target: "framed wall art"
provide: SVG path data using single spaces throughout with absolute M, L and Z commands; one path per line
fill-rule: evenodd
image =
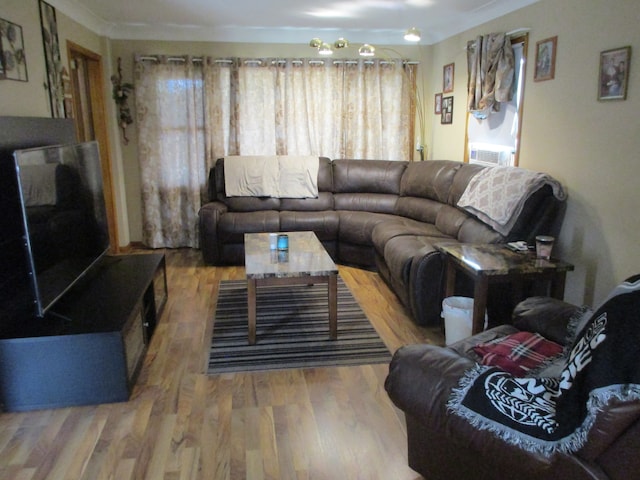
M 441 119 L 441 124 L 452 124 L 453 112 L 453 101 L 454 97 L 452 96 L 442 98 Z
M 454 88 L 454 70 L 455 64 L 451 63 L 443 67 L 443 93 L 448 93 L 453 92 Z
M 0 18 L 0 78 L 28 82 L 28 77 L 26 59 L 24 47 L 23 34 L 22 27 L 7 20 Z
M 618 48 L 604 51 L 600 53 L 598 92 L 598 100 L 602 101 L 613 100 L 625 100 L 627 95 L 628 77 L 631 49 L 630 45 Z
M 62 66 L 58 36 L 56 16 L 55 8 L 42 0 L 39 0 L 40 15 L 43 43 L 47 75 L 47 87 L 49 94 L 51 113 L 52 117 L 57 118 L 65 118 L 64 101 L 64 93 L 62 77 Z
M 0 34 L 0 80 L 3 80 L 5 77 L 5 72 L 4 61 L 2 45 L 2 39 Z
M 553 79 L 555 75 L 555 69 L 557 45 L 557 36 L 556 36 L 540 41 L 536 43 L 536 57 L 535 64 L 534 81 L 544 81 Z
M 439 93 L 434 95 L 434 114 L 441 114 L 442 108 L 442 93 Z

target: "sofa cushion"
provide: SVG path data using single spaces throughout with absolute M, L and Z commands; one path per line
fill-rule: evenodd
M 416 257 L 421 257 L 434 249 L 433 244 L 444 240 L 444 238 L 423 236 L 421 235 L 404 235 L 391 238 L 385 243 L 382 255 L 392 276 L 401 280 L 408 289 L 410 285 L 409 279 L 413 260 Z
M 398 199 L 397 195 L 374 193 L 344 193 L 342 194 L 334 194 L 334 208 L 337 210 L 350 210 L 377 213 L 381 213 L 394 214 L 396 203 Z
M 218 225 L 218 240 L 220 244 L 233 243 L 237 243 L 244 244 L 244 233 L 280 232 L 280 221 L 279 212 L 269 210 L 267 211 L 243 212 L 228 212 L 221 216 Z
M 372 242 L 376 250 L 380 255 L 384 256 L 384 248 L 387 242 L 391 239 L 400 236 L 440 237 L 446 237 L 432 224 L 425 223 L 407 218 L 401 217 L 396 217 L 395 219 L 378 224 L 373 228 L 372 235 Z
M 407 162 L 398 161 L 376 160 L 357 160 L 344 159 L 333 161 L 333 171 L 334 193 L 359 193 L 363 192 L 370 193 L 392 194 L 397 195 L 400 189 L 400 182 L 403 174 L 407 166 Z
M 279 198 L 265 197 L 225 197 L 224 201 L 227 205 L 230 211 L 241 212 L 248 212 L 278 210 L 280 209 L 281 200 Z
M 425 162 L 413 162 L 408 165 L 405 173 L 402 177 L 400 192 L 400 196 L 406 196 L 426 198 L 438 201 L 442 203 L 447 203 L 454 178 L 462 164 L 458 162 L 446 160 L 434 160 Z M 429 182 L 424 180 L 429 178 Z
M 473 218 L 466 218 L 460 227 L 458 231 L 457 239 L 463 243 L 484 243 L 488 244 L 493 243 L 500 243 L 505 241 L 504 237 L 487 225 L 480 221 Z
M 318 211 L 333 210 L 334 207 L 333 196 L 330 192 L 319 191 L 317 198 L 286 199 L 280 199 L 279 209 L 283 211 Z
M 456 206 L 460 198 L 463 194 L 470 180 L 480 171 L 488 167 L 482 165 L 463 163 L 457 171 L 454 177 L 447 201 L 448 205 Z
M 404 196 L 397 199 L 395 214 L 401 216 L 428 223 L 435 224 L 436 219 L 439 211 L 442 208 L 443 204 L 435 200 L 417 197 Z
M 444 204 L 438 212 L 435 223 L 437 229 L 446 235 L 456 239 L 461 227 L 469 217 L 457 208 Z
M 396 217 L 391 215 L 376 213 L 356 211 L 338 211 L 340 219 L 338 237 L 339 241 L 360 245 L 372 246 L 372 232 L 375 226 L 380 223 L 392 220 Z
M 332 161 L 327 157 L 319 157 L 319 161 L 318 180 L 317 180 L 319 192 L 333 192 L 333 172 Z
M 337 238 L 339 225 L 339 216 L 337 212 L 331 210 L 329 211 L 308 211 L 304 212 L 296 211 L 284 211 L 280 213 L 280 227 L 281 231 L 313 231 L 317 236 L 320 241 L 332 241 Z

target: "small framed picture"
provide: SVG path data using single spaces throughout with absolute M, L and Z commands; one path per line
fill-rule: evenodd
M 434 99 L 434 114 L 441 114 L 442 108 L 442 93 L 436 93 Z
M 454 97 L 452 96 L 442 98 L 441 111 L 441 124 L 452 124 L 453 112 L 453 103 Z
M 613 100 L 625 100 L 627 95 L 628 75 L 631 52 L 631 46 L 627 46 L 604 51 L 600 55 L 598 93 L 598 100 L 604 101 Z
M 0 78 L 4 78 L 12 80 L 28 82 L 28 77 L 22 27 L 7 20 L 0 18 Z
M 453 92 L 454 88 L 454 70 L 455 64 L 451 63 L 443 67 L 443 93 L 448 93 Z
M 536 42 L 536 58 L 534 78 L 535 82 L 549 80 L 554 79 L 555 73 L 556 54 L 557 46 L 557 36 Z

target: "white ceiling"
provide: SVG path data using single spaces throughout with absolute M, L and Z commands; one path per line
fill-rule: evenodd
M 322 2 L 315 0 L 48 0 L 50 4 L 80 23 L 103 35 L 116 39 L 172 40 L 285 43 L 304 43 L 317 36 L 332 41 L 342 36 L 351 41 L 395 45 L 404 43 L 403 32 L 413 25 L 422 31 L 421 44 L 432 44 L 473 27 L 538 1 L 534 0 L 329 0 Z

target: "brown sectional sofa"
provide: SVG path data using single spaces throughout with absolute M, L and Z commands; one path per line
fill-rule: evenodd
M 532 241 L 536 234 L 548 234 L 555 231 L 563 202 L 557 200 L 549 186 L 542 187 L 528 199 L 516 223 L 509 234 L 504 236 L 456 205 L 471 178 L 480 170 L 487 167 L 446 160 L 417 162 L 341 159 L 335 161 L 321 156 L 318 177 L 319 197 L 307 199 L 289 199 L 246 197 L 226 197 L 224 186 L 224 159 L 219 159 L 209 173 L 209 201 L 199 211 L 200 245 L 205 263 L 212 265 L 241 265 L 244 261 L 243 233 L 313 230 L 336 262 L 376 270 L 396 294 L 419 325 L 439 325 L 443 290 L 443 259 L 433 246 L 437 242 L 497 243 L 515 240 Z

